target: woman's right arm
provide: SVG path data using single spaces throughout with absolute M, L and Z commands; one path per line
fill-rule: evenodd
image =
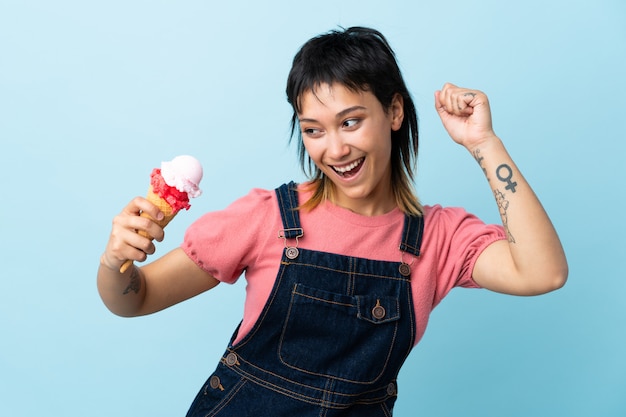
M 125 207 L 123 211 L 114 218 L 110 237 L 104 253 L 101 257 L 97 277 L 98 291 L 105 305 L 115 314 L 127 317 L 149 314 L 163 309 L 195 296 L 216 286 L 220 282 L 200 268 L 179 248 L 175 249 L 152 263 L 141 267 L 132 266 L 120 274 L 120 268 L 127 258 L 136 261 L 144 261 L 149 254 L 153 254 L 156 248 L 150 239 L 139 235 L 136 231 L 144 231 L 158 241 L 163 240 L 163 229 L 148 218 L 139 216 L 142 211 L 156 219 L 163 215 L 155 206 L 142 197 L 137 197 Z

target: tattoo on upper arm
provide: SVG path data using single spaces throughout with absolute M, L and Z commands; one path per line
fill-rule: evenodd
M 508 223 L 508 215 L 509 201 L 506 199 L 504 194 L 497 189 L 494 189 L 494 194 L 500 213 L 503 225 L 507 235 L 508 241 L 511 243 L 515 243 L 515 240 L 513 236 L 510 231 Z
M 509 190 L 513 193 L 517 192 L 516 191 L 517 182 L 512 181 L 513 172 L 510 166 L 506 164 L 502 164 L 497 167 L 496 171 L 496 175 L 499 180 L 507 183 L 505 189 Z M 504 172 L 504 175 L 501 174 Z
M 131 273 L 129 285 L 127 287 L 124 291 L 123 294 L 127 294 L 131 292 L 132 291 L 136 294 L 138 294 L 140 290 L 141 286 L 141 280 L 138 269 L 133 267 Z

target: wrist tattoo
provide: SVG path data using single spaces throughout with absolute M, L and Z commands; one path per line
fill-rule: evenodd
M 509 190 L 513 193 L 517 192 L 516 191 L 517 182 L 512 181 L 513 172 L 510 166 L 506 164 L 502 164 L 497 167 L 496 171 L 496 175 L 499 180 L 507 183 L 505 189 Z
M 126 295 L 132 291 L 136 294 L 138 294 L 141 288 L 141 281 L 139 273 L 137 269 L 133 266 L 130 278 L 130 280 L 129 284 L 122 294 Z
M 490 182 L 490 181 L 487 170 L 486 169 L 483 164 L 484 157 L 480 155 L 480 149 L 476 149 L 473 153 L 473 156 L 483 171 L 488 181 Z
M 508 223 L 508 215 L 509 201 L 506 199 L 504 194 L 497 189 L 494 189 L 493 191 L 500 213 L 503 225 L 507 235 L 508 241 L 511 243 L 515 243 L 515 240 L 513 236 L 510 231 Z

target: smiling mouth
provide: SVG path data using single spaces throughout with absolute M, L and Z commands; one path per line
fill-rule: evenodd
M 355 175 L 360 169 L 365 158 L 363 157 L 347 165 L 343 166 L 331 166 L 338 175 L 342 177 L 349 177 Z

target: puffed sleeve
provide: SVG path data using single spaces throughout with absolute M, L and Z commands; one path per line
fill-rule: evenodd
M 432 234 L 430 238 L 434 241 L 435 259 L 435 266 L 437 278 L 436 294 L 433 306 L 438 304 L 452 288 L 457 286 L 469 288 L 479 288 L 478 284 L 473 280 L 472 275 L 475 263 L 484 249 L 492 243 L 507 238 L 502 225 L 486 224 L 474 215 L 467 212 L 461 208 L 442 208 L 435 205 L 428 214 L 426 221 L 432 222 L 431 226 Z
M 234 202 L 224 210 L 206 213 L 192 224 L 186 231 L 181 248 L 198 266 L 222 282 L 229 283 L 234 283 L 248 266 L 257 258 L 262 246 L 259 242 L 259 237 L 267 234 L 267 220 L 279 215 L 273 190 L 252 189 L 250 193 Z

